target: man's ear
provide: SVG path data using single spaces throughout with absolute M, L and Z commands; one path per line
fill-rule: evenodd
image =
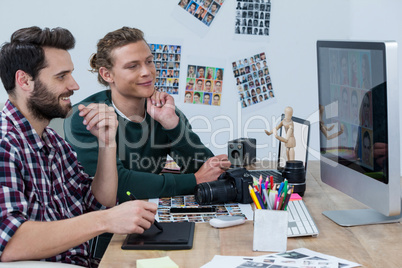
M 29 91 L 33 90 L 34 85 L 34 81 L 32 79 L 31 75 L 30 75 L 23 71 L 22 70 L 18 70 L 15 75 L 15 80 L 16 86 L 20 87 L 21 89 L 25 91 Z
M 113 76 L 109 70 L 108 69 L 104 67 L 100 67 L 99 72 L 99 73 L 103 79 L 104 80 L 109 83 L 113 83 L 114 82 L 113 77 Z

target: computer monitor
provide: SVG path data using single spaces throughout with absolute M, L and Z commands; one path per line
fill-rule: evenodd
M 399 222 L 401 217 L 400 155 L 399 119 L 397 57 L 397 43 L 392 41 L 363 42 L 347 41 L 321 41 L 317 42 L 318 84 L 320 120 L 320 164 L 322 181 L 366 205 L 371 209 L 353 210 L 325 211 L 323 214 L 340 225 L 349 226 L 391 222 Z

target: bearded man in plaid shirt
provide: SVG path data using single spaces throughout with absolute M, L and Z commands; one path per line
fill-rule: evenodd
M 85 266 L 91 266 L 88 240 L 104 232 L 124 234 L 133 233 L 141 233 L 153 223 L 157 205 L 142 201 L 132 201 L 116 206 L 117 183 L 116 152 L 116 140 L 117 118 L 114 109 L 103 104 L 80 105 L 79 109 L 85 125 L 98 140 L 99 146 L 99 154 L 97 172 L 93 178 L 87 175 L 77 160 L 76 154 L 68 143 L 63 140 L 55 131 L 48 127 L 50 120 L 58 117 L 65 118 L 71 109 L 70 97 L 79 87 L 72 75 L 74 67 L 69 52 L 75 46 L 75 39 L 69 31 L 62 28 L 42 29 L 35 26 L 14 31 L 10 41 L 2 45 L 0 52 L 0 76 L 9 98 L 0 116 L 0 260 L 4 262 L 24 260 L 39 260 L 69 263 Z

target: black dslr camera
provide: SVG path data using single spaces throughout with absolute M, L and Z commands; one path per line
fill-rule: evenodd
M 195 198 L 197 202 L 202 205 L 213 204 L 220 204 L 232 202 L 247 204 L 245 203 L 251 203 L 252 201 L 249 191 L 249 185 L 253 185 L 253 179 L 249 172 L 244 168 L 235 168 L 222 173 L 216 181 L 207 182 L 199 184 L 195 187 Z

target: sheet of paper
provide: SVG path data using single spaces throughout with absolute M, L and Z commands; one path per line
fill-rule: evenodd
M 227 256 L 215 255 L 214 258 L 203 266 L 200 268 L 219 268 L 223 267 L 232 268 L 263 267 L 287 268 L 298 267 L 321 268 L 336 268 L 340 267 L 345 268 L 360 267 L 360 264 L 352 262 L 332 256 L 327 255 L 304 248 L 298 248 L 300 249 L 291 250 L 286 252 L 274 254 L 255 256 L 256 257 L 234 256 Z
M 136 261 L 136 264 L 137 268 L 153 268 L 157 267 L 162 268 L 177 268 L 179 267 L 176 263 L 171 260 L 169 256 L 165 256 L 165 257 L 156 258 L 144 259 L 140 259 Z

